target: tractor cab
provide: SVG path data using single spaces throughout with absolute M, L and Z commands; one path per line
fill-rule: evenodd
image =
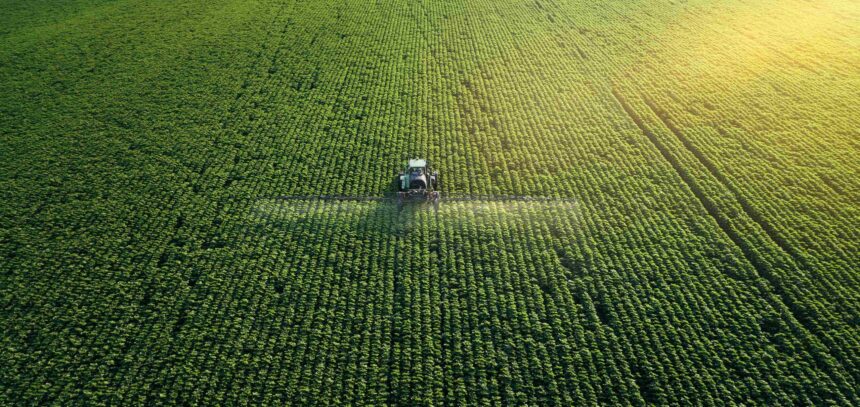
M 398 195 L 401 200 L 406 199 L 415 199 L 438 200 L 439 193 L 435 191 L 438 174 L 429 170 L 426 160 L 422 159 L 410 159 L 407 163 L 405 169 L 399 173 L 399 191 Z
M 436 174 L 428 174 L 427 165 L 426 160 L 420 159 L 410 159 L 408 162 L 404 171 L 400 173 L 400 190 L 403 191 L 431 189 L 435 184 Z

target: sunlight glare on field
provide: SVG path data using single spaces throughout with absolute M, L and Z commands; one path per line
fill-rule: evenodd
M 807 74 L 828 71 L 837 74 L 857 74 L 857 68 L 860 64 L 860 54 L 856 46 L 858 35 L 857 26 L 834 21 L 834 16 L 856 13 L 859 7 L 857 2 L 794 2 L 792 7 L 776 7 L 777 3 L 761 2 L 738 9 L 733 13 L 727 13 L 716 6 L 706 13 L 687 13 L 670 32 L 665 33 L 664 38 L 671 38 L 664 50 L 673 56 L 669 61 L 692 68 L 696 71 L 707 70 L 716 76 L 739 81 L 752 79 L 775 73 Z

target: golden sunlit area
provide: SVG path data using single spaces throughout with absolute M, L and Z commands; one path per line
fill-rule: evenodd
M 590 1 L 570 0 L 310 1 L 16 0 L 0 3 L 0 380 L 0 405 L 714 405 L 860 405 L 860 30 L 860 2 L 741 0 Z

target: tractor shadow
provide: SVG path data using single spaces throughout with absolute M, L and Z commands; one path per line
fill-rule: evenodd
M 346 196 L 338 195 L 269 197 L 257 199 L 248 209 L 245 217 L 253 229 L 263 232 L 267 229 L 286 231 L 297 230 L 316 224 L 321 226 L 337 224 L 341 228 L 373 234 L 378 233 L 399 236 L 404 236 L 413 228 L 432 222 L 438 213 L 438 207 L 432 202 L 399 199 L 400 188 L 398 174 L 394 174 L 380 196 Z
M 331 199 L 323 198 L 291 199 L 270 198 L 257 200 L 250 208 L 245 219 L 252 233 L 269 234 L 288 234 L 299 231 L 306 231 L 334 229 L 346 234 L 405 236 L 414 228 L 422 227 L 431 222 L 435 222 L 433 203 L 417 202 L 398 203 L 395 192 L 392 197 L 363 201 L 355 201 L 336 198 Z

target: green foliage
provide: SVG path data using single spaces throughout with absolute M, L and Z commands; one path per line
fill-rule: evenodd
M 0 404 L 324 404 L 473 405 L 860 404 L 860 269 L 857 82 L 856 2 L 750 2 L 702 0 L 655 5 L 651 2 L 455 1 L 216 1 L 184 3 L 124 1 L 5 2 L 0 9 Z M 405 158 L 425 156 L 441 174 L 443 195 L 521 195 L 558 198 L 550 201 L 443 202 L 439 212 L 384 203 L 275 200 L 282 195 L 384 195 Z

